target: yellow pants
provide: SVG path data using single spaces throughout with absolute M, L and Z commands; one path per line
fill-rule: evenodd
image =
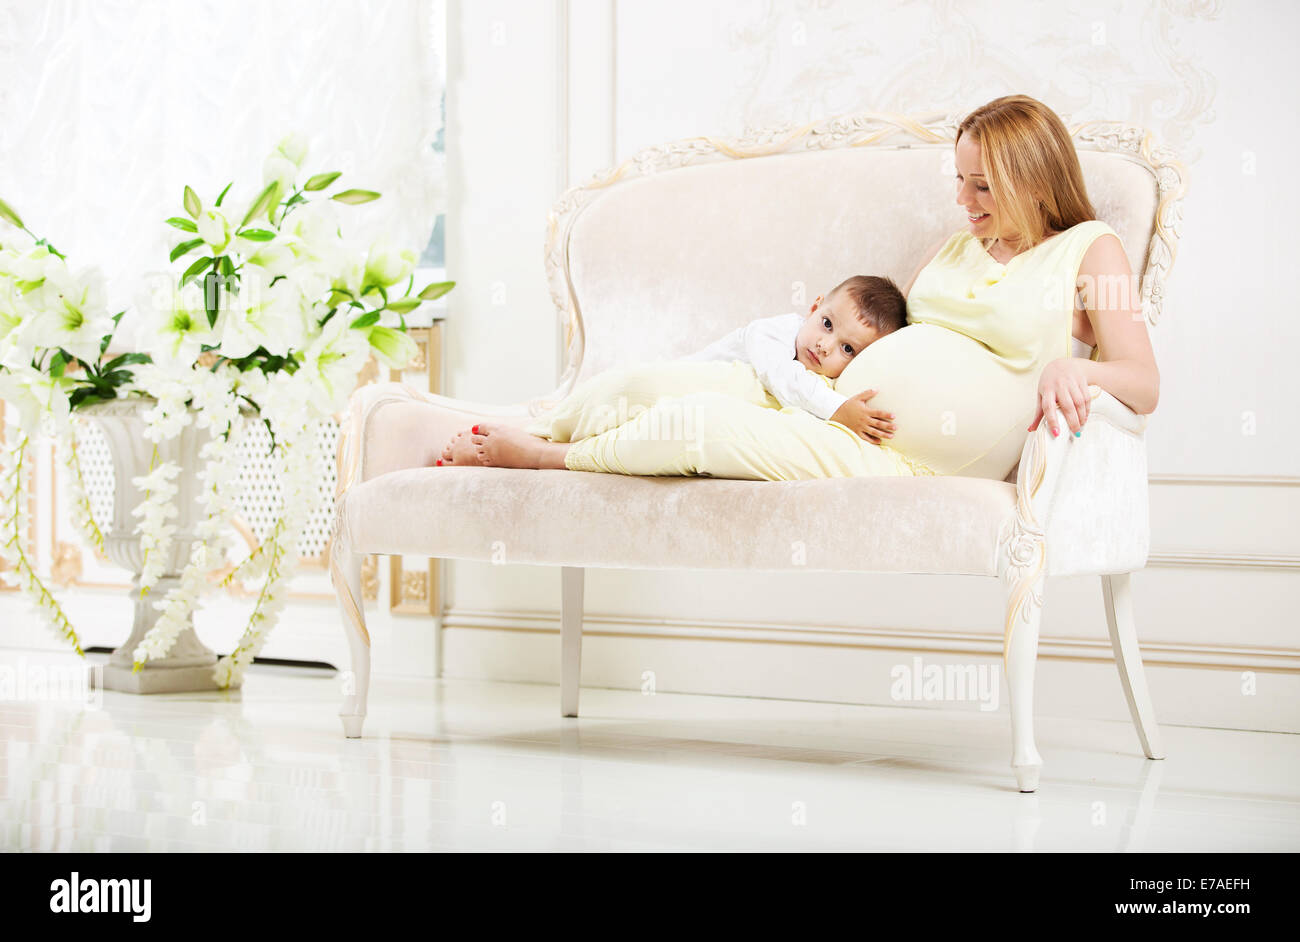
M 636 475 L 705 476 L 734 479 L 781 481 L 853 476 L 910 476 L 927 470 L 914 466 L 891 448 L 870 443 L 839 423 L 820 420 L 801 409 L 785 408 L 765 390 L 751 366 L 742 362 L 687 362 L 675 361 L 607 370 L 578 385 L 556 408 L 526 425 L 527 432 L 552 441 L 573 443 L 564 458 L 567 469 Z

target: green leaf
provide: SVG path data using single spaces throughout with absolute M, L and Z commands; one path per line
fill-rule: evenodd
M 372 326 L 378 322 L 380 318 L 380 311 L 370 311 L 357 318 L 349 325 L 351 329 L 357 329 L 366 328 Z
M 264 229 L 245 229 L 237 232 L 236 235 L 247 240 L 257 242 L 264 242 L 273 240 L 276 234 L 272 231 Z
M 202 210 L 202 205 L 200 200 L 192 189 L 187 185 L 184 189 L 183 202 L 185 210 L 192 218 L 197 219 Z
M 386 305 L 386 309 L 402 314 L 408 313 L 419 307 L 422 302 L 419 298 L 413 299 L 404 299 L 391 302 Z
M 0 218 L 4 219 L 16 227 L 21 228 L 26 228 L 18 214 L 4 201 L 0 199 Z
M 266 212 L 278 202 L 278 181 L 274 181 L 264 188 L 252 205 L 240 225 L 241 229 L 259 215 Z
M 125 370 L 117 370 L 110 373 L 103 374 L 102 378 L 109 387 L 117 387 L 125 384 L 133 378 L 133 374 L 129 371 Z
M 220 265 L 219 270 L 222 276 L 228 279 L 234 274 L 234 265 L 229 256 L 223 255 L 219 261 Z
M 206 315 L 210 328 L 215 327 L 220 305 L 220 276 L 215 268 L 204 276 L 204 298 Z
M 382 196 L 379 192 L 361 189 L 348 189 L 335 194 L 330 199 L 352 205 L 356 205 L 366 203 L 377 199 Z
M 303 187 L 305 191 L 316 191 L 321 190 L 327 187 L 337 179 L 342 173 L 338 171 L 315 174 L 309 178 Z
M 175 261 L 195 248 L 203 244 L 203 239 L 199 238 L 180 243 L 173 248 L 170 254 L 170 261 Z
M 220 207 L 226 194 L 233 184 L 232 180 L 221 192 L 215 202 L 215 207 Z
M 63 376 L 70 358 L 64 351 L 60 349 L 53 355 L 47 368 L 50 376 L 54 378 L 59 378 Z
M 432 283 L 426 286 L 417 296 L 423 301 L 429 301 L 438 299 L 449 293 L 456 285 L 456 281 L 446 281 L 444 282 Z
M 193 263 L 184 273 L 181 280 L 181 286 L 182 288 L 193 278 L 204 271 L 204 270 L 215 261 L 212 257 L 204 257 Z
M 148 354 L 132 352 L 119 355 L 107 363 L 103 367 L 103 373 L 108 374 L 125 366 L 150 363 L 152 360 Z
M 99 351 L 100 359 L 104 355 L 113 338 L 114 334 L 126 312 L 127 311 L 123 310 L 112 316 L 113 325 L 113 330 L 102 337 Z M 93 369 L 87 367 L 87 373 L 93 373 Z
M 171 217 L 166 220 L 166 223 L 176 228 L 192 233 L 197 233 L 197 227 L 194 221 L 183 217 Z
M 87 405 L 93 404 L 107 400 L 104 396 L 98 395 L 95 388 L 90 386 L 82 386 L 74 389 L 69 398 L 70 408 L 75 409 Z

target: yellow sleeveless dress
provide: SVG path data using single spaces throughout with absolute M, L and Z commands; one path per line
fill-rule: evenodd
M 1115 233 L 1107 224 L 1093 219 L 1079 224 L 1002 263 L 993 258 L 966 229 L 953 235 L 919 274 L 908 296 L 908 326 L 877 341 L 859 354 L 836 382 L 836 390 L 850 396 L 868 387 L 880 390 L 871 406 L 895 413 L 898 431 L 888 444 L 912 461 L 937 473 L 1004 479 L 1017 462 L 1035 410 L 1038 379 L 1049 362 L 1076 353 L 1071 334 L 1078 271 L 1084 255 L 1099 236 Z

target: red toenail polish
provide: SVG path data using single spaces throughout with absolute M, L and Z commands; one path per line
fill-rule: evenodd
M 436 463 L 438 465 L 436 466 L 441 466 L 443 463 L 442 459 L 438 459 Z
M 479 432 L 479 425 L 474 425 L 471 430 L 473 434 L 478 434 Z

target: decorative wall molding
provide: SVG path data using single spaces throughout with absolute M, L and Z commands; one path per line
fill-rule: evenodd
M 721 625 L 677 619 L 651 619 L 583 613 L 583 637 L 674 639 L 829 647 L 892 649 L 1002 658 L 1003 638 L 993 626 L 996 613 L 991 611 L 989 633 L 877 627 L 841 627 L 825 626 L 799 628 L 764 622 L 731 622 Z M 1143 641 L 1141 645 L 1144 664 L 1300 673 L 1300 649 Z M 529 611 L 505 613 L 451 606 L 443 615 L 442 630 L 458 629 L 560 634 L 559 612 Z M 1114 663 L 1114 653 L 1107 637 L 1092 639 L 1066 638 L 1040 638 L 1038 657 Z
M 1252 487 L 1289 487 L 1300 486 L 1300 476 L 1181 474 L 1148 474 L 1149 484 L 1207 486 Z
M 1220 569 L 1227 568 L 1300 570 L 1300 557 L 1283 555 L 1230 554 L 1217 553 L 1175 552 L 1173 553 L 1151 553 L 1148 558 L 1147 567 L 1178 568 L 1203 568 Z
M 1196 50 L 1185 48 L 1185 38 L 1220 17 L 1221 0 L 1115 0 L 1104 7 L 1054 7 L 1051 16 L 1042 16 L 1040 5 L 1030 0 L 1003 0 L 993 18 L 958 0 L 878 0 L 867 17 L 856 2 L 820 0 L 815 3 L 734 4 L 726 34 L 713 36 L 726 60 L 731 97 L 723 110 L 751 127 L 858 108 L 909 112 L 941 102 L 964 111 L 1010 90 L 1023 90 L 1063 113 L 1120 115 L 1158 131 L 1160 138 L 1194 161 L 1201 155 L 1196 133 L 1214 120 L 1219 81 Z M 705 17 L 693 22 L 674 21 L 676 30 L 711 28 Z

